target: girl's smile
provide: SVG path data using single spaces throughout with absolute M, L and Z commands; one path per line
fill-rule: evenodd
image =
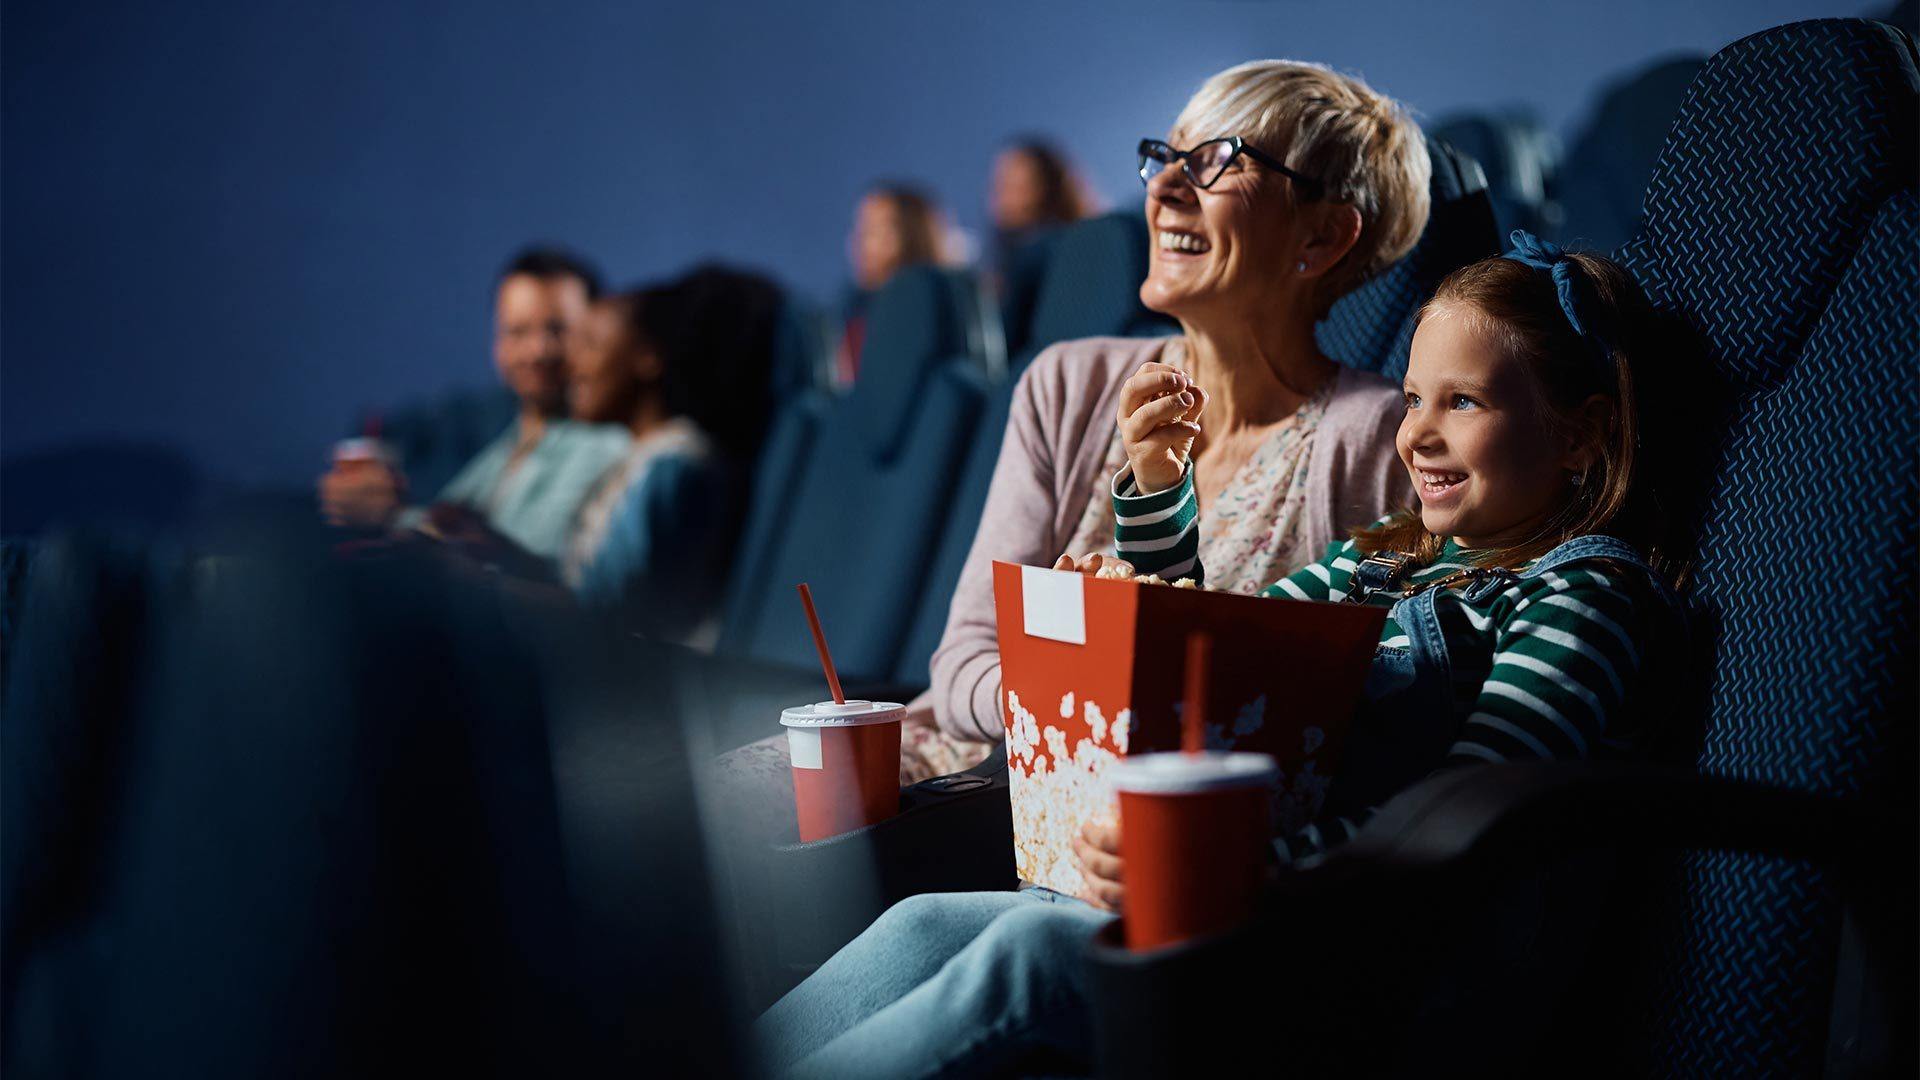
M 1571 496 L 1571 477 L 1583 467 L 1579 449 L 1553 429 L 1542 394 L 1525 364 L 1509 355 L 1472 309 L 1442 307 L 1423 319 L 1414 337 L 1404 388 L 1408 408 L 1395 444 L 1420 500 L 1422 523 L 1436 536 L 1452 536 L 1465 548 L 1490 548 L 1522 541 L 1539 531 Z

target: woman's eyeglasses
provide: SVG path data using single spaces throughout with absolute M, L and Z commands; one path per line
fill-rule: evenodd
M 1209 189 L 1242 154 L 1295 182 L 1307 198 L 1317 198 L 1324 187 L 1320 181 L 1291 169 L 1245 142 L 1240 136 L 1233 136 L 1204 142 L 1189 150 L 1181 151 L 1160 140 L 1143 138 L 1138 145 L 1140 178 L 1145 185 L 1167 167 L 1179 162 L 1189 181 L 1198 189 Z

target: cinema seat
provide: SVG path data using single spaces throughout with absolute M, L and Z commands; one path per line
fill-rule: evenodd
M 919 267 L 897 275 L 873 301 L 860 378 L 844 397 L 805 395 L 782 412 L 779 433 L 763 456 L 760 476 L 742 542 L 743 558 L 732 579 L 720 650 L 726 656 L 804 669 L 818 664 L 794 591 L 795 583 L 810 582 L 838 665 L 851 678 L 885 679 L 892 671 L 924 577 L 925 552 L 935 545 L 953 505 L 948 481 L 963 460 L 986 392 L 984 378 L 969 356 L 965 315 L 940 271 Z
M 1498 235 L 1505 236 L 1518 227 L 1542 236 L 1556 235 L 1561 212 L 1555 195 L 1558 179 L 1560 149 L 1558 141 L 1530 111 L 1517 110 L 1485 114 L 1464 114 L 1445 117 L 1431 127 L 1432 136 L 1479 162 L 1485 174 Z
M 399 1074 L 712 1075 L 738 1067 L 690 779 L 674 716 L 662 706 L 673 672 L 614 636 L 512 603 L 423 562 L 396 558 L 346 566 L 310 556 L 317 545 L 254 543 L 243 556 L 209 560 L 54 539 L 36 559 L 16 677 L 5 707 L 4 1069 L 8 1076 L 326 1076 Z
M 1499 242 L 1484 172 L 1473 158 L 1430 135 L 1427 144 L 1432 165 L 1431 208 L 1427 228 L 1410 253 L 1374 279 L 1338 300 L 1316 329 L 1316 339 L 1327 356 L 1348 366 L 1398 379 L 1404 373 L 1416 313 L 1444 276 L 1459 267 L 1498 252 Z
M 1346 850 L 1284 878 L 1269 918 L 1231 937 L 1135 956 L 1105 938 L 1092 951 L 1104 1075 L 1147 1076 L 1173 1062 L 1199 1069 L 1271 1064 L 1278 1046 L 1315 1076 L 1422 1071 L 1503 1075 L 1912 1075 L 1914 1070 L 1915 610 L 1920 378 L 1920 203 L 1915 192 L 1916 50 L 1905 34 L 1866 20 L 1822 20 L 1780 27 L 1734 42 L 1707 62 L 1687 92 L 1646 193 L 1644 234 L 1618 254 L 1660 306 L 1693 335 L 1722 392 L 1697 410 L 1712 444 L 1689 599 L 1703 699 L 1671 762 L 1489 766 L 1440 774 L 1395 798 Z M 1245 1013 L 1221 1014 L 1207 988 L 1264 985 L 1246 1000 L 1265 1024 L 1228 1037 Z M 1580 945 L 1553 967 L 1527 963 L 1538 942 Z M 1584 863 L 1585 895 L 1553 891 Z M 1212 1039 L 1196 1053 L 1189 1033 L 1204 1019 Z M 1289 979 L 1310 972 L 1310 994 Z

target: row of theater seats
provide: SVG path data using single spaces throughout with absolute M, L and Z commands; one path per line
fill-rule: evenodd
M 1720 391 L 1700 400 L 1700 428 L 1712 438 L 1691 602 L 1705 684 L 1685 754 L 1663 768 L 1486 768 L 1412 789 L 1321 869 L 1290 875 L 1270 917 L 1243 935 L 1139 957 L 1098 942 L 1091 957 L 1104 1075 L 1405 1073 L 1414 1070 L 1536 1075 L 1844 1075 L 1863 1062 L 1912 1075 L 1915 628 L 1920 372 L 1920 206 L 1912 133 L 1920 107 L 1920 56 L 1906 35 L 1857 19 L 1786 26 L 1730 45 L 1701 69 L 1665 142 L 1645 204 L 1645 234 L 1617 254 L 1700 348 Z M 676 723 L 654 712 L 677 667 L 588 635 L 536 650 L 516 618 L 409 565 L 197 561 L 185 575 L 60 546 L 34 567 L 34 591 L 60 603 L 33 611 L 8 676 L 1 956 L 10 1073 L 241 1075 L 388 1071 L 716 1072 L 737 1065 L 713 979 L 715 940 Z M 1528 928 L 1575 919 L 1601 936 L 1560 969 L 1511 962 L 1510 942 L 1480 919 L 1516 910 L 1502 889 L 1572 849 L 1593 848 L 1621 860 L 1596 888 L 1539 911 Z M 789 854 L 834 857 L 841 898 L 878 905 L 916 886 L 893 872 L 912 852 L 938 858 L 950 815 L 911 812 L 860 834 Z M 1322 330 L 1333 355 L 1393 371 L 1426 257 L 1443 264 L 1439 215 L 1419 251 Z M 807 474 L 835 405 L 788 409 L 797 448 L 777 460 Z M 1486 238 L 1488 209 L 1465 162 L 1451 172 L 1462 236 Z M 978 372 L 937 391 L 981 410 L 1008 390 Z M 1279 1018 L 1347 1055 L 1315 1069 L 1313 1039 L 1275 1040 Z M 850 530 L 886 514 L 829 490 Z M 879 472 L 922 439 L 911 421 L 888 457 L 857 441 Z M 954 796 L 1002 809 L 1004 776 Z M 923 410 L 944 365 L 928 362 L 909 393 Z M 811 524 L 794 535 L 818 545 L 847 537 Z M 791 912 L 822 912 L 819 893 L 791 896 Z
M 1615 252 L 1671 321 L 1676 369 L 1657 376 L 1696 387 L 1700 458 L 1659 466 L 1699 481 L 1697 501 L 1672 507 L 1699 540 L 1686 596 L 1699 684 L 1660 762 L 1485 766 L 1436 776 L 1397 797 L 1351 843 L 1315 868 L 1287 873 L 1267 915 L 1241 933 L 1140 955 L 1104 931 L 1090 952 L 1102 1076 L 1234 1075 L 1285 1068 L 1306 1075 L 1400 1075 L 1418 1071 L 1504 1075 L 1912 1075 L 1916 885 L 1916 543 L 1920 543 L 1920 319 L 1920 174 L 1913 131 L 1920 120 L 1920 56 L 1910 35 L 1881 22 L 1835 18 L 1783 26 L 1733 43 L 1706 62 L 1688 86 L 1647 188 L 1641 234 Z M 896 900 L 899 862 L 968 812 L 989 823 L 1005 812 L 1003 776 L 930 811 L 913 798 L 899 819 L 833 840 L 783 848 L 784 874 L 812 902 Z M 1006 887 L 1000 869 L 971 882 L 922 877 L 939 888 Z M 1275 1041 L 1275 1018 L 1313 1039 Z M 815 934 L 816 958 L 835 943 Z

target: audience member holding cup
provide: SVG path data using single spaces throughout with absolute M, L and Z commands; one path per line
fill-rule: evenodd
M 1615 264 L 1515 233 L 1512 251 L 1453 273 L 1422 311 L 1411 352 L 1396 450 L 1420 507 L 1387 516 L 1265 590 L 1274 597 L 1371 603 L 1390 609 L 1326 817 L 1273 843 L 1273 871 L 1319 857 L 1352 834 L 1381 800 L 1433 770 L 1484 763 L 1626 755 L 1645 746 L 1669 697 L 1661 667 L 1680 628 L 1673 587 L 1684 559 L 1661 513 L 1660 478 L 1676 471 L 1674 408 L 1645 381 L 1660 374 L 1660 326 L 1630 277 Z M 770 1071 L 789 1076 L 883 1076 L 1016 1068 L 1036 1050 L 1083 1060 L 1088 1054 L 1082 957 L 1089 935 L 1111 917 L 1095 906 L 1026 892 L 916 896 L 896 906 L 759 1019 L 755 1032 Z M 1138 760 L 1118 769 L 1122 819 L 1088 822 L 1075 849 L 1100 901 L 1132 921 L 1138 907 L 1173 904 L 1180 918 L 1126 932 L 1130 945 L 1153 946 L 1213 919 L 1181 883 L 1158 878 L 1173 866 L 1166 837 L 1201 826 L 1174 820 L 1168 796 L 1192 797 L 1236 767 Z M 1192 443 L 1208 422 L 1203 403 L 1166 405 L 1171 388 L 1136 407 L 1139 422 L 1125 426 L 1131 465 L 1114 482 L 1115 517 L 1153 522 L 1137 569 L 1164 575 L 1194 542 Z M 1092 572 L 1107 559 L 1062 559 L 1062 567 Z M 1160 835 L 1123 836 L 1135 824 Z

